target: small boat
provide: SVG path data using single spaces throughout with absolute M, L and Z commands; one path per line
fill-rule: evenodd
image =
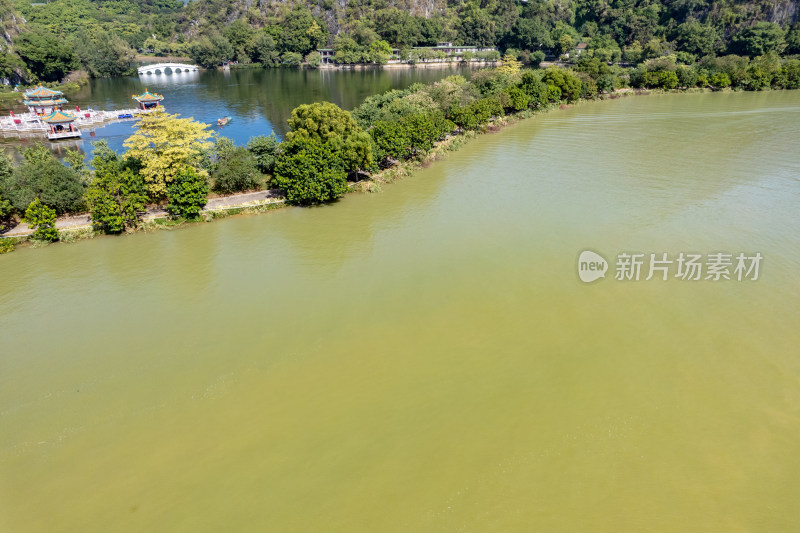
M 224 126 L 226 125 L 232 120 L 230 116 L 226 117 L 225 117 L 218 119 L 218 126 Z

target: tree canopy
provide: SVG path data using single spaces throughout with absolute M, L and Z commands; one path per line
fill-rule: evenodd
M 139 160 L 142 166 L 141 171 L 151 198 L 160 198 L 166 194 L 168 186 L 178 174 L 190 167 L 194 167 L 201 176 L 207 177 L 208 173 L 202 166 L 202 158 L 213 145 L 209 140 L 212 134 L 208 130 L 209 126 L 189 118 L 181 118 L 177 115 L 160 111 L 144 115 L 136 125 L 136 132 L 123 143 L 128 150 L 128 156 Z

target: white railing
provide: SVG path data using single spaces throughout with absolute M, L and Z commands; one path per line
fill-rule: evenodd
M 70 131 L 56 132 L 58 133 L 47 132 L 47 137 L 52 140 L 55 139 L 81 137 L 82 135 L 80 131 L 76 129 L 77 130 Z

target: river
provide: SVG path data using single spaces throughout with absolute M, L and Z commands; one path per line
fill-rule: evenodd
M 334 205 L 312 209 L 291 208 L 174 230 L 21 250 L 0 258 L 0 531 L 791 531 L 800 523 L 800 329 L 800 150 L 800 91 L 643 96 L 579 105 L 521 122 L 475 142 L 377 194 L 351 195 Z M 758 279 L 689 281 L 674 277 L 633 280 L 614 280 L 620 253 L 720 253 L 762 255 Z M 576 263 L 582 250 L 594 250 L 611 263 L 605 279 L 583 284 Z
M 454 74 L 468 74 L 471 70 L 466 66 L 454 65 L 440 68 L 405 68 L 350 70 L 276 69 L 249 68 L 226 71 L 218 70 L 110 78 L 91 79 L 88 85 L 68 96 L 68 108 L 74 110 L 76 105 L 83 109 L 91 108 L 106 110 L 130 109 L 137 106 L 131 95 L 143 93 L 146 89 L 164 96 L 163 104 L 167 112 L 179 114 L 211 125 L 211 131 L 231 138 L 238 144 L 245 145 L 251 136 L 275 133 L 280 137 L 288 131 L 287 120 L 296 106 L 317 101 L 329 101 L 349 110 L 357 106 L 368 96 L 392 89 L 403 89 L 414 83 L 429 83 Z M 104 138 L 114 150 L 123 151 L 123 141 L 133 133 L 134 121 L 126 121 L 95 128 L 82 128 L 83 138 L 78 141 L 62 141 L 47 144 L 59 155 L 66 148 L 76 148 L 91 153 L 90 143 Z M 33 139 L 23 141 L 10 137 L 0 137 L 0 146 L 13 153 L 20 147 L 32 143 Z M 233 120 L 224 127 L 217 126 L 217 119 L 230 116 Z M 25 111 L 20 104 L 15 110 Z

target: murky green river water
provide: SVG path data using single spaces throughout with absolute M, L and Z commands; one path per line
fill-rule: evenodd
M 800 525 L 800 215 L 800 92 L 650 96 L 587 104 L 527 121 L 474 141 L 461 151 L 376 195 L 351 195 L 335 206 L 287 210 L 172 231 L 21 250 L 0 259 L 0 531 L 793 531 Z M 762 253 L 759 280 L 690 281 L 677 278 L 630 281 L 613 280 L 617 253 Z M 577 256 L 585 248 L 599 252 L 611 262 L 606 278 L 587 285 L 578 279 Z

